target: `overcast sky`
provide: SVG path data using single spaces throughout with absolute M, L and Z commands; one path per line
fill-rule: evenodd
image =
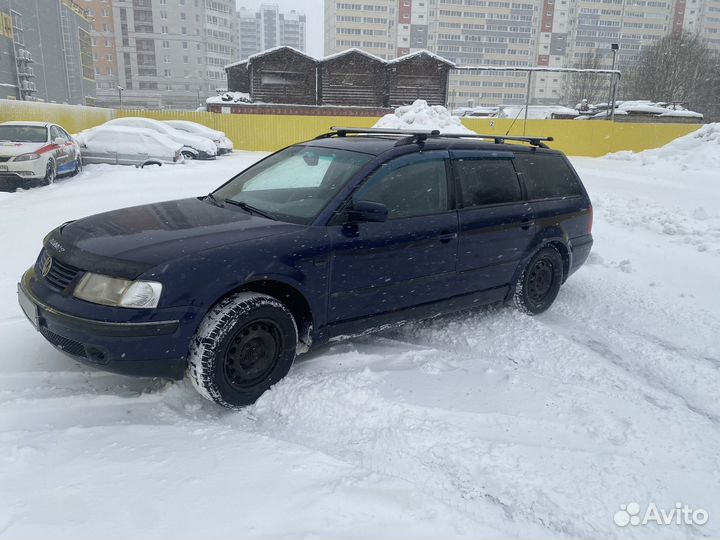
M 236 4 L 238 9 L 242 6 L 257 9 L 262 3 L 271 4 L 277 4 L 282 11 L 289 11 L 293 9 L 297 11 L 301 11 L 305 13 L 307 22 L 306 30 L 307 34 L 307 52 L 314 56 L 324 56 L 324 43 L 323 39 L 324 29 L 324 0 L 236 0 Z

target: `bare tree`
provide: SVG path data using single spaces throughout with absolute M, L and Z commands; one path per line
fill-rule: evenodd
M 623 81 L 623 95 L 629 99 L 646 99 L 654 101 L 684 101 L 696 108 L 706 104 L 711 93 L 712 79 L 717 77 L 717 59 L 713 53 L 696 34 L 684 33 L 664 37 L 652 45 L 643 49 L 634 65 L 626 71 L 626 75 Z
M 564 74 L 562 89 L 563 99 L 567 105 L 572 107 L 583 99 L 587 99 L 589 103 L 594 103 L 607 100 L 608 75 L 604 74 L 589 72 L 583 73 L 568 73 Z M 571 67 L 578 69 L 607 69 L 607 66 L 603 65 L 601 57 L 597 51 L 579 58 Z

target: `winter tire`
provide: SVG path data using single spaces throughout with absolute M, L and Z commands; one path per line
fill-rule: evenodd
M 185 160 L 192 160 L 196 159 L 196 155 L 189 151 L 181 151 L 181 155 L 183 156 Z
M 563 261 L 558 251 L 552 247 L 545 247 L 534 254 L 516 282 L 513 300 L 516 307 L 523 312 L 529 315 L 535 315 L 544 312 L 551 306 L 558 294 L 563 279 Z
M 46 168 L 46 172 L 45 176 L 42 180 L 42 185 L 46 186 L 54 183 L 56 175 L 54 164 L 52 161 L 48 161 Z
M 230 408 L 239 408 L 253 403 L 267 390 L 287 374 L 295 357 L 297 345 L 297 327 L 294 319 L 287 307 L 275 298 L 260 293 L 242 292 L 231 296 L 219 302 L 205 316 L 190 344 L 187 376 L 201 395 L 218 404 Z

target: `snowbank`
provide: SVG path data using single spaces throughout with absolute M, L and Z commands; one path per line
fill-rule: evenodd
M 393 114 L 388 114 L 381 118 L 373 127 L 391 129 L 438 130 L 443 133 L 475 134 L 475 132 L 462 125 L 459 117 L 453 116 L 447 108 L 437 105 L 431 106 L 424 100 L 418 99 L 411 105 L 398 107 Z
M 252 103 L 253 101 L 248 93 L 238 92 L 226 92 L 220 95 L 207 98 L 206 103 L 209 104 L 240 103 Z
M 640 152 L 622 151 L 607 155 L 606 159 L 629 161 L 644 165 L 661 165 L 665 167 L 677 168 L 681 170 L 716 169 L 720 167 L 720 123 L 711 123 L 703 126 L 696 131 L 674 140 L 660 148 L 647 150 Z

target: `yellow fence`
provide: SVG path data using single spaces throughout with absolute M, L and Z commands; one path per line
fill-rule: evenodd
M 332 126 L 371 127 L 378 118 L 335 116 L 220 114 L 201 112 L 171 111 L 115 110 L 89 107 L 0 100 L 0 122 L 11 120 L 38 120 L 58 123 L 73 133 L 98 125 L 114 117 L 139 116 L 161 120 L 179 119 L 193 121 L 224 132 L 233 142 L 236 149 L 246 150 L 273 151 L 288 145 L 311 138 L 328 130 Z M 514 122 L 510 119 L 485 119 L 465 118 L 462 123 L 478 133 L 503 135 L 509 131 L 510 135 L 554 136 L 555 140 L 550 146 L 576 156 L 600 156 L 620 150 L 638 151 L 658 147 L 700 128 L 697 124 L 616 123 L 604 121 L 548 120 L 528 120 L 527 125 L 520 119 Z
M 113 110 L 109 109 L 59 104 L 6 100 L 2 99 L 0 103 L 0 122 L 11 121 L 40 121 L 56 123 L 60 125 L 70 133 L 75 133 L 87 128 L 101 124 L 113 118 Z

